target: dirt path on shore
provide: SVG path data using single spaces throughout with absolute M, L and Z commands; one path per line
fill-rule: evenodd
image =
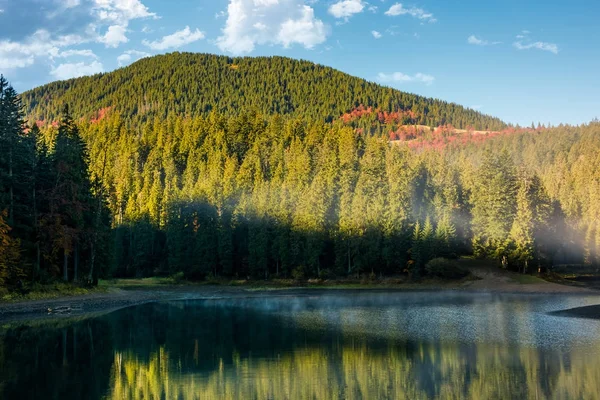
M 585 287 L 564 285 L 559 283 L 549 282 L 534 276 L 518 274 L 519 273 L 509 272 L 495 268 L 483 267 L 474 267 L 469 270 L 478 280 L 469 281 L 462 285 L 462 288 L 468 290 L 482 291 L 503 292 L 549 294 L 553 293 L 574 294 L 600 294 L 600 291 Z M 521 279 L 526 282 L 520 282 Z
M 109 288 L 107 292 L 61 298 L 9 303 L 0 303 L 0 321 L 42 318 L 53 318 L 62 314 L 72 315 L 111 311 L 126 307 L 157 301 L 278 296 L 301 296 L 339 292 L 398 291 L 417 291 L 454 290 L 458 291 L 536 294 L 596 294 L 600 296 L 600 291 L 586 288 L 563 285 L 546 281 L 530 276 L 523 277 L 518 274 L 487 267 L 469 268 L 476 280 L 471 280 L 454 285 L 408 284 L 400 284 L 392 287 L 388 286 L 367 285 L 363 288 L 346 289 L 342 287 L 328 286 L 323 287 L 273 288 L 266 287 L 257 289 L 245 286 L 174 285 L 160 285 L 136 288 Z

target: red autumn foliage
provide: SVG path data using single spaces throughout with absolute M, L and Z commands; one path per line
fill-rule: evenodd
M 372 115 L 373 111 L 372 107 L 365 108 L 365 107 L 361 105 L 348 113 L 343 114 L 340 118 L 345 124 L 347 124 L 351 122 L 361 118 L 364 116 L 368 116 Z
M 110 111 L 112 107 L 111 106 L 100 109 L 96 112 L 95 116 L 91 117 L 90 119 L 90 123 L 94 124 L 104 119 L 109 111 Z
M 505 129 L 501 131 L 489 131 L 459 130 L 455 129 L 451 132 L 446 125 L 445 127 L 437 127 L 432 135 L 423 135 L 413 140 L 408 140 L 408 146 L 413 149 L 418 150 L 441 150 L 448 146 L 462 146 L 470 144 L 480 145 L 493 138 L 504 135 L 523 133 L 534 133 L 544 129 L 517 128 L 513 127 Z
M 417 114 L 411 110 L 400 110 L 392 112 L 382 111 L 378 109 L 373 109 L 373 107 L 366 107 L 362 105 L 349 112 L 344 114 L 339 119 L 346 124 L 350 123 L 357 120 L 368 117 L 376 117 L 379 122 L 383 124 L 396 124 L 408 121 L 412 121 L 416 118 Z
M 403 141 L 410 141 L 421 137 L 429 132 L 428 128 L 423 126 L 413 125 L 403 125 L 398 127 L 396 131 L 391 131 L 389 134 L 390 140 Z

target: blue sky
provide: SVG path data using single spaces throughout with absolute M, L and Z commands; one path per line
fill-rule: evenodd
M 0 0 L 0 70 L 20 92 L 54 80 L 114 70 L 146 56 L 176 51 L 203 52 L 232 55 L 279 55 L 305 59 L 333 67 L 353 75 L 411 92 L 455 102 L 521 125 L 528 125 L 532 122 L 580 124 L 600 116 L 600 23 L 600 2 L 595 0 L 547 1 L 509 0 L 497 1 L 465 0 L 458 2 L 442 0 L 420 0 L 415 2 L 387 0 L 5 0 Z

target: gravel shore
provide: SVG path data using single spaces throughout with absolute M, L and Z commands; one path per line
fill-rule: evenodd
M 430 285 L 404 284 L 397 287 L 383 287 L 379 289 L 371 287 L 348 289 L 331 287 L 321 288 L 253 288 L 245 286 L 173 285 L 160 285 L 130 289 L 110 288 L 107 292 L 59 298 L 9 303 L 0 303 L 0 321 L 25 320 L 41 318 L 54 318 L 60 315 L 81 315 L 98 312 L 106 312 L 135 305 L 158 301 L 275 296 L 302 296 L 329 293 L 339 291 L 345 292 L 427 290 L 453 290 L 473 292 L 540 294 L 599 295 L 600 303 L 600 291 L 542 281 L 537 283 L 521 284 L 514 280 L 514 274 L 484 268 L 472 270 L 473 275 L 479 279 L 465 282 L 452 286 L 435 287 Z M 556 312 L 560 315 L 600 319 L 600 305 Z

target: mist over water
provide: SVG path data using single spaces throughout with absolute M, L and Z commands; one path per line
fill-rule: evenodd
M 0 398 L 10 398 L 207 399 L 281 399 L 516 398 L 597 398 L 600 385 L 600 321 L 560 317 L 547 314 L 552 311 L 600 303 L 599 296 L 569 296 L 412 292 L 317 292 L 302 296 L 281 296 L 160 303 L 129 308 L 99 317 L 72 321 L 63 320 L 6 327 L 0 340 Z

